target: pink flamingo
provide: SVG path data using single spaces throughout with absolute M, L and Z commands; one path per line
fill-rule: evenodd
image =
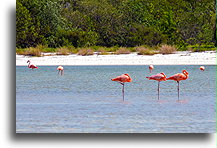
M 62 76 L 63 74 L 64 68 L 62 66 L 58 66 L 57 68 L 58 72 L 58 75 L 60 72 Z
M 131 77 L 127 74 L 122 74 L 122 75 L 115 78 L 111 79 L 113 81 L 117 81 L 118 82 L 122 85 L 123 85 L 122 91 L 123 97 L 123 102 L 124 100 L 124 86 L 125 82 L 132 82 L 132 81 Z
M 28 68 L 37 69 L 39 68 L 35 65 L 33 64 L 29 64 L 31 63 L 29 59 L 27 62 L 28 64 Z
M 163 73 L 158 73 L 158 74 L 150 76 L 151 77 L 145 77 L 148 78 L 150 80 L 154 80 L 158 81 L 158 99 L 159 101 L 159 97 L 160 85 L 161 80 L 162 81 L 166 81 L 167 79 L 166 80 L 166 75 Z
M 202 71 L 206 70 L 205 69 L 205 67 L 204 66 L 200 66 L 199 70 L 200 69 Z
M 153 65 L 149 65 L 149 66 L 150 74 L 154 68 L 154 66 Z
M 179 81 L 188 79 L 188 72 L 185 70 L 183 70 L 182 73 L 178 73 L 166 79 L 168 80 L 172 80 L 177 81 L 178 85 L 177 89 L 178 93 L 178 101 L 179 99 Z

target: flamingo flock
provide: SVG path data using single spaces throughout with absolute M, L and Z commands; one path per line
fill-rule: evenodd
M 163 73 L 157 73 L 156 75 L 152 75 L 148 77 L 145 77 L 149 80 L 153 80 L 158 81 L 158 90 L 157 88 L 158 94 L 158 99 L 159 101 L 160 87 L 160 82 L 163 81 L 172 80 L 176 81 L 178 85 L 177 87 L 178 97 L 178 101 L 179 99 L 179 89 L 180 81 L 185 80 L 187 80 L 189 76 L 189 72 L 188 74 L 187 70 L 182 70 L 182 73 L 178 73 L 171 76 L 167 78 L 165 74 Z M 132 82 L 132 79 L 129 74 L 123 74 L 121 75 L 111 79 L 113 81 L 115 81 L 122 85 L 122 90 L 123 102 L 124 100 L 124 86 L 126 82 Z M 38 69 L 37 65 L 31 64 L 30 60 L 27 61 L 28 65 L 28 68 L 33 69 Z M 64 68 L 61 66 L 57 66 L 58 74 L 63 75 Z M 149 70 L 151 74 L 153 72 L 151 71 L 155 68 L 154 67 L 153 65 L 149 65 Z M 205 69 L 205 67 L 204 66 L 200 66 L 199 70 L 204 71 Z

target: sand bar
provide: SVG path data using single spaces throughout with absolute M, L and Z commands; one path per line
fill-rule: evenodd
M 126 54 L 118 55 L 99 55 L 95 54 L 90 56 L 82 56 L 75 54 L 64 56 L 57 55 L 38 57 L 32 57 L 20 55 L 16 55 L 16 65 L 19 66 L 25 66 L 27 65 L 26 61 L 29 60 L 33 63 L 39 66 L 46 65 L 147 65 L 151 64 L 156 65 L 216 65 L 216 51 L 196 52 L 182 51 L 184 52 L 177 52 L 174 54 L 170 54 L 164 55 L 160 54 L 150 55 L 137 55 L 137 53 Z

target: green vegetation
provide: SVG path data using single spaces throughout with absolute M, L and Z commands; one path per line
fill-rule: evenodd
M 39 56 L 37 57 L 43 56 L 41 54 L 41 50 L 40 49 L 36 47 L 37 48 L 31 47 L 23 49 L 16 49 L 16 53 L 21 55 L 30 56 Z
M 16 0 L 16 50 L 17 54 L 40 56 L 41 52 L 56 52 L 65 55 L 72 53 L 85 52 L 80 49 L 90 49 L 93 51 L 99 51 L 99 54 L 106 54 L 110 52 L 119 54 L 133 52 L 137 51 L 141 55 L 145 54 L 150 55 L 158 52 L 149 49 L 155 47 L 160 47 L 164 45 L 176 46 L 177 50 L 190 50 L 194 51 L 215 50 L 216 40 L 216 12 L 215 8 L 216 2 L 212 0 L 195 1 L 191 0 L 39 0 Z M 137 50 L 136 47 L 150 47 L 151 48 Z M 169 48 L 168 46 L 165 50 Z

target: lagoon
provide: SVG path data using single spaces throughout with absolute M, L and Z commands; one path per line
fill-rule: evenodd
M 185 68 L 189 73 L 189 79 L 180 82 L 180 102 L 177 101 L 177 83 L 174 81 L 169 81 L 161 82 L 160 87 L 160 101 L 157 100 L 157 82 L 148 80 L 144 77 L 152 75 L 148 71 L 148 66 L 139 65 L 109 66 L 63 66 L 65 70 L 63 76 L 58 75 L 56 70 L 57 66 L 39 66 L 39 69 L 32 70 L 25 66 L 16 66 L 16 132 L 19 133 L 215 133 L 216 129 L 216 66 L 209 65 L 205 65 L 206 69 L 204 72 L 200 71 L 198 65 L 155 65 L 155 69 L 153 70 L 152 74 L 163 72 L 168 76 L 179 73 Z M 134 81 L 125 85 L 125 102 L 122 101 L 122 86 L 110 79 L 125 73 L 128 73 Z

